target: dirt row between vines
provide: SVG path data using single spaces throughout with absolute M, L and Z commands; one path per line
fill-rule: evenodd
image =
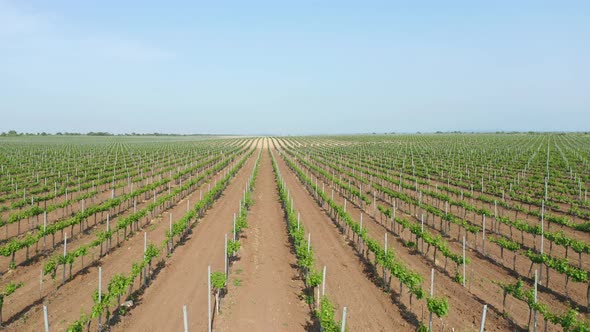
M 26 262 L 26 249 L 22 249 L 17 252 L 15 256 L 15 260 L 17 265 L 16 271 L 10 271 L 8 268 L 12 257 L 0 257 L 0 271 L 6 271 L 4 275 L 10 275 L 15 272 L 18 275 L 22 274 L 21 269 L 28 268 L 36 263 L 36 260 L 42 259 L 44 255 L 48 255 L 64 246 L 62 232 L 56 232 L 54 236 L 55 246 L 51 246 L 52 239 L 51 235 L 46 237 L 47 244 L 46 249 L 43 249 L 43 240 L 39 241 L 38 245 L 30 248 L 30 252 L 31 262 Z M 73 228 L 75 234 L 73 238 L 69 227 L 63 231 L 68 234 L 68 246 L 72 241 L 72 245 L 90 232 L 95 230 L 95 219 L 98 226 L 105 223 L 107 213 L 101 213 L 100 216 L 91 216 L 87 218 L 88 222 L 88 228 L 83 230 L 83 234 L 77 233 L 80 229 L 78 225 Z M 48 214 L 47 221 L 48 225 L 57 222 L 77 213 L 83 209 L 81 201 L 69 206 L 68 214 L 66 215 L 64 209 L 57 209 Z M 93 205 L 99 205 L 111 198 L 112 193 L 109 189 L 101 192 L 92 199 L 87 199 L 85 205 L 87 208 Z M 132 211 L 132 204 L 124 202 L 120 211 L 122 212 L 112 218 L 114 220 L 128 214 Z M 151 201 L 149 196 L 146 200 L 144 194 L 137 197 L 137 208 L 140 209 L 146 206 Z M 119 190 L 115 190 L 115 197 L 119 196 L 129 191 L 124 188 L 119 188 Z M 29 223 L 25 220 L 20 222 L 27 224 L 21 226 L 21 237 L 28 232 L 22 232 L 24 228 L 29 229 Z M 17 235 L 17 223 L 6 226 L 12 229 L 13 236 Z M 135 184 L 133 190 L 139 190 L 149 183 L 147 178 L 141 186 Z M 158 194 L 168 189 L 166 185 L 157 189 Z M 36 247 L 41 248 L 38 257 L 33 257 L 38 253 L 34 252 Z M 171 178 L 171 191 L 177 186 Z M 43 214 L 39 216 L 39 224 L 43 225 Z M 66 200 L 62 196 L 61 201 Z M 5 279 L 3 275 L 2 279 Z
M 336 318 L 340 319 L 342 308 L 347 306 L 347 326 L 350 331 L 414 331 L 417 323 L 410 317 L 404 317 L 404 312 L 394 303 L 392 298 L 372 282 L 367 267 L 360 259 L 348 240 L 343 237 L 331 220 L 316 204 L 316 203 L 275 150 L 275 156 L 284 179 L 294 201 L 295 209 L 301 213 L 301 220 L 307 231 L 311 233 L 311 241 L 317 261 L 315 265 L 321 269 L 325 264 L 327 268 L 326 285 L 326 294 L 336 305 Z
M 429 179 L 425 177 L 419 176 L 417 177 L 420 179 L 429 181 L 432 186 L 436 184 L 440 185 L 449 186 L 452 188 L 466 192 L 470 192 L 469 188 L 462 187 L 456 184 L 448 184 L 440 175 L 436 174 Z M 556 203 L 560 208 L 560 210 L 555 210 L 551 209 L 551 212 L 559 216 L 572 216 L 567 212 L 571 205 L 571 204 L 556 202 Z M 535 206 L 517 199 L 512 199 L 508 193 L 505 196 L 506 201 L 513 204 L 518 204 L 526 207 L 540 210 L 540 206 Z M 502 199 L 501 195 L 487 192 L 485 192 L 486 195 L 495 199 L 499 202 Z M 505 176 L 499 178 L 506 180 L 513 180 L 513 176 Z M 326 144 L 318 144 L 318 146 L 322 146 L 330 148 L 333 144 L 328 143 Z M 402 172 L 404 175 L 413 176 L 410 172 Z M 447 193 L 451 196 L 455 196 L 458 200 L 459 196 L 452 193 Z M 587 220 L 587 219 L 576 217 L 576 221 Z M 577 233 L 579 232 L 570 228 L 569 228 L 570 231 Z M 525 181 L 528 179 L 522 177 L 520 181 Z M 474 195 L 478 195 L 478 191 L 474 191 Z M 424 185 L 419 184 L 419 187 L 424 188 Z M 527 177 L 530 176 L 530 172 L 527 172 Z M 552 190 L 550 186 L 549 193 Z M 535 217 L 529 216 L 535 220 Z M 515 211 L 508 210 L 513 213 Z M 339 144 L 335 145 L 339 147 Z M 397 170 L 399 176 L 399 169 L 398 171 Z M 493 170 L 492 168 L 489 172 Z
M 66 214 L 66 208 L 58 208 L 51 212 L 47 213 L 47 225 L 50 225 L 60 220 L 62 220 L 82 210 L 82 201 L 74 202 L 76 198 L 92 190 L 91 186 L 90 188 L 68 193 L 68 199 L 71 203 L 68 205 Z M 2 242 L 17 236 L 22 236 L 30 229 L 30 225 L 38 224 L 43 225 L 43 214 L 33 218 L 21 220 L 20 235 L 18 232 L 18 222 L 3 226 L 0 232 L 0 236 L 2 236 Z M 112 193 L 111 182 L 95 186 L 97 193 L 91 197 L 84 200 L 86 209 L 92 205 L 98 205 L 111 198 Z M 48 201 L 40 202 L 35 202 L 35 204 L 44 209 L 51 204 L 62 204 L 65 200 L 65 195 L 61 195 Z M 119 196 L 126 193 L 131 189 L 127 184 L 122 187 L 115 189 L 115 195 Z M 142 181 L 133 183 L 133 190 L 137 190 L 147 185 L 147 178 Z M 2 217 L 6 221 L 10 214 L 14 212 L 13 210 L 7 210 Z M 120 179 L 115 182 L 116 186 L 129 181 L 127 179 Z M 159 173 L 163 167 L 159 167 L 154 173 Z M 23 207 L 26 209 L 30 208 L 30 204 Z M 1 261 L 0 266 L 4 266 Z M 164 177 L 166 174 L 162 174 Z M 139 177 L 137 174 L 135 177 Z
M 523 213 L 518 213 L 513 210 L 497 205 L 499 216 L 505 216 L 509 217 L 514 221 L 518 215 L 523 220 L 533 223 L 539 223 L 539 218 Z M 429 181 L 430 185 L 419 184 L 417 189 L 422 190 L 426 189 L 433 190 L 435 185 L 446 186 L 466 192 L 471 190 L 453 184 L 449 184 L 440 180 L 436 177 L 430 179 L 418 176 L 418 179 Z M 556 229 L 561 230 L 567 235 L 577 240 L 588 241 L 589 236 L 588 233 L 576 230 L 570 227 L 554 224 L 550 226 L 554 232 Z M 464 201 L 470 201 L 471 205 L 483 206 L 490 211 L 494 211 L 494 205 L 489 203 L 482 202 L 476 199 L 470 198 L 465 198 Z M 508 194 L 505 201 L 511 204 L 519 204 L 530 209 L 536 209 L 540 212 L 540 207 L 536 207 L 526 203 L 517 200 L 513 200 Z M 383 175 L 391 176 L 398 179 L 399 170 L 397 170 L 395 175 L 386 173 L 380 170 L 371 170 Z M 560 216 L 565 216 L 573 217 L 566 212 L 562 211 L 551 211 L 551 213 Z M 461 200 L 460 195 L 445 191 L 443 192 L 456 200 Z M 503 199 L 500 197 L 486 192 L 485 195 L 495 199 L 499 202 Z M 404 188 L 403 192 L 415 193 L 415 190 L 411 190 Z M 405 175 L 412 176 L 412 174 L 405 172 L 401 172 Z M 477 196 L 480 192 L 475 191 L 473 194 Z M 363 161 L 362 168 L 367 169 Z M 339 165 L 351 171 L 347 166 Z M 579 221 L 581 219 L 576 217 L 575 219 Z M 410 181 L 404 180 L 405 184 Z M 334 162 L 332 159 L 330 162 Z
M 478 258 L 477 264 L 484 264 L 481 268 L 468 267 L 468 269 L 482 271 L 478 274 L 483 278 L 486 272 L 494 271 L 490 277 L 484 280 L 516 283 L 517 277 L 511 276 L 513 264 L 512 259 L 513 253 L 505 250 L 503 260 L 501 256 L 500 247 L 486 240 L 486 260 L 480 252 L 482 245 L 481 234 L 468 234 L 467 239 L 467 246 L 471 249 L 477 249 L 480 251 L 472 250 L 468 255 L 471 259 Z M 555 310 L 560 311 L 566 310 L 565 300 L 565 277 L 550 269 L 549 287 L 541 287 L 539 291 L 548 293 L 541 296 L 543 302 L 554 306 Z M 576 283 L 569 281 L 567 294 L 578 305 L 584 307 L 586 302 L 586 283 Z M 516 270 L 520 277 L 528 280 L 529 286 L 532 287 L 532 273 L 528 273 L 530 266 L 530 260 L 519 253 L 516 260 Z M 466 232 L 459 226 L 451 224 L 450 238 L 447 240 L 453 252 L 460 253 L 462 244 L 458 239 Z M 432 215 L 427 219 L 425 214 L 425 223 L 434 235 L 442 234 L 438 228 L 432 226 Z M 552 255 L 559 257 L 565 257 L 565 249 L 553 244 Z M 533 248 L 535 240 L 531 234 L 524 233 L 525 246 Z M 471 212 L 466 218 L 473 224 L 481 226 L 481 220 Z M 486 221 L 486 236 L 492 235 L 493 216 Z M 501 234 L 510 238 L 508 226 L 501 224 L 498 229 Z M 449 211 L 459 216 L 463 216 L 463 208 L 451 206 Z M 436 199 L 424 195 L 422 201 L 436 207 Z M 378 198 L 378 203 L 391 208 L 391 199 L 382 200 Z M 404 193 L 418 199 L 415 190 L 402 189 Z M 420 222 L 419 216 L 407 214 L 404 216 L 412 218 L 413 222 Z M 514 229 L 514 239 L 520 243 L 520 231 Z M 398 191 L 398 187 L 385 183 L 384 186 L 394 191 Z M 372 213 L 372 205 L 364 208 L 366 213 Z M 543 268 L 543 285 L 545 285 L 546 269 Z M 434 222 L 435 226 L 440 224 L 440 218 L 435 218 Z M 549 241 L 545 241 L 546 252 L 549 252 Z M 501 289 L 496 285 L 491 285 L 492 289 Z M 346 174 L 342 174 L 343 180 L 349 178 Z M 541 241 L 537 237 L 537 249 Z M 355 203 L 359 205 L 359 200 L 355 198 Z M 576 264 L 578 259 L 574 259 L 572 264 Z M 534 265 L 533 270 L 538 269 L 538 265 Z M 485 291 L 489 293 L 489 288 L 484 287 Z M 330 180 L 325 186 L 332 185 Z M 398 208 L 401 201 L 398 199 Z M 477 271 L 474 276 L 478 276 Z M 520 304 L 526 307 L 524 303 Z M 360 203 L 363 207 L 365 204 Z M 336 190 L 340 190 L 339 186 Z M 493 211 L 493 204 L 491 210 Z
M 144 179 L 140 181 L 135 181 L 141 177 L 138 173 L 131 178 L 133 187 L 129 186 L 127 178 L 120 179 L 115 182 L 116 186 L 124 184 L 122 187 L 115 188 L 115 197 L 128 193 L 133 190 L 138 190 L 150 183 L 150 177 L 153 183 L 155 178 L 161 176 L 165 178 L 169 177 L 169 172 L 163 172 L 162 170 L 169 167 L 182 167 L 187 165 L 190 167 L 191 160 L 185 158 L 171 165 L 166 165 L 167 161 L 163 160 L 151 171 L 143 173 Z M 72 202 L 66 208 L 59 208 L 52 211 L 47 214 L 47 224 L 49 225 L 78 213 L 82 210 L 82 201 L 74 202 L 78 197 L 89 192 L 92 188 L 91 187 L 80 191 L 73 191 L 68 193 L 68 201 Z M 30 228 L 30 225 L 39 224 L 43 225 L 43 216 L 42 214 L 29 220 L 26 219 L 21 221 L 20 234 L 18 232 L 18 222 L 5 225 L 0 230 L 0 243 L 4 243 L 13 237 L 25 235 Z M 112 197 L 112 181 L 95 186 L 97 193 L 91 197 L 84 200 L 86 209 L 92 205 L 99 205 Z M 44 209 L 49 204 L 60 204 L 65 202 L 65 193 L 50 200 L 42 202 L 35 202 L 36 205 Z M 9 215 L 15 211 L 10 209 L 0 213 L 0 218 L 7 220 Z M 204 153 L 198 156 L 197 163 L 207 160 L 210 156 Z M 171 185 L 172 189 L 176 186 L 175 181 L 171 178 Z M 81 184 L 86 184 L 93 183 L 91 179 Z M 2 261 L 3 257 L 0 257 L 0 267 L 4 266 Z M 25 205 L 25 209 L 30 208 L 30 205 Z M 145 163 L 139 167 L 146 167 Z M 175 169 L 171 172 L 176 174 Z
M 520 219 L 526 221 L 530 224 L 535 224 L 540 223 L 540 218 L 532 216 L 526 213 L 516 211 L 497 205 L 498 216 L 508 217 L 512 220 Z M 560 230 L 573 239 L 579 240 L 587 242 L 590 237 L 589 233 L 576 230 L 572 228 L 554 223 L 550 224 L 546 222 L 546 231 L 553 231 Z M 461 198 L 460 194 L 456 194 L 439 189 L 438 192 L 445 194 L 455 200 L 463 200 L 478 208 L 485 208 L 489 211 L 494 211 L 494 204 L 483 202 L 474 198 Z M 446 183 L 434 179 L 430 179 L 430 185 L 418 184 L 418 190 L 427 190 L 434 191 L 436 185 L 443 186 L 450 186 Z M 519 204 L 530 209 L 542 210 L 540 208 L 512 199 L 507 195 L 506 202 L 513 205 Z M 562 247 L 556 246 L 554 255 L 558 257 L 565 257 L 565 251 Z M 416 190 L 404 188 L 401 191 L 416 198 Z M 450 212 L 456 209 L 458 215 L 462 215 L 463 209 L 457 206 L 450 206 Z M 560 216 L 572 216 L 564 212 L 552 211 L 549 213 Z M 495 199 L 500 203 L 503 198 L 487 193 L 483 193 L 487 196 Z M 370 170 L 379 174 L 397 178 L 397 176 L 380 171 Z M 398 192 L 397 186 L 389 183 L 388 182 L 385 186 Z M 459 190 L 468 191 L 467 189 L 451 184 L 450 187 Z M 525 241 L 531 240 L 529 243 L 532 248 L 532 235 L 525 236 Z M 428 195 L 424 195 L 423 199 L 430 199 Z M 343 178 L 349 178 L 347 174 L 343 174 Z M 481 192 L 473 192 L 476 197 Z M 353 171 L 347 167 L 339 165 L 350 171 Z M 425 180 L 428 178 L 418 177 L 418 179 Z M 404 175 L 412 176 L 410 174 L 403 172 Z M 381 179 L 376 182 L 381 184 Z M 403 180 L 407 184 L 409 180 Z M 368 169 L 363 165 L 363 169 Z M 398 176 L 400 171 L 396 171 Z M 570 254 L 576 254 L 571 251 Z M 470 213 L 472 217 L 474 213 Z M 329 160 L 333 163 L 335 161 Z M 355 182 L 357 180 L 351 179 Z M 503 227 L 508 228 L 508 226 Z
M 189 331 L 207 331 L 207 266 L 211 265 L 212 272 L 224 270 L 224 233 L 230 235 L 233 221 L 233 213 L 237 211 L 242 193 L 253 168 L 256 156 L 256 151 L 246 163 L 215 203 L 194 228 L 184 244 L 176 248 L 172 256 L 166 260 L 166 264 L 139 299 L 135 307 L 112 328 L 113 331 L 179 331 L 183 329 L 183 305 L 187 305 Z
M 46 299 L 53 298 L 57 286 L 61 284 L 63 266 L 58 266 L 56 279 L 52 280 L 49 276 L 43 276 L 43 285 L 40 284 L 40 273 L 46 261 L 44 253 L 24 265 L 2 276 L 2 280 L 6 282 L 22 283 L 25 285 L 15 295 L 6 299 L 3 312 L 5 319 L 11 321 L 23 314 L 26 318 L 26 312 Z M 81 246 L 89 244 L 96 239 L 96 232 L 105 228 L 106 222 L 102 219 L 107 217 L 105 212 L 95 226 L 92 220 L 93 216 L 89 218 L 89 226 L 84 233 L 75 233 L 73 238 L 68 227 L 68 253 Z M 92 262 L 99 256 L 100 251 L 98 247 L 90 249 L 85 258 L 76 260 L 72 270 L 73 280 L 66 281 L 68 283 L 78 278 L 80 273 L 84 275 Z M 51 248 L 51 236 L 47 237 L 48 254 L 55 252 L 59 253 L 63 246 L 63 239 L 60 243 L 62 232 L 57 232 L 55 248 Z M 120 213 L 111 219 L 111 227 L 115 226 L 118 219 L 123 218 L 133 213 L 133 208 L 126 203 Z M 194 192 L 188 200 L 195 203 L 201 194 L 199 190 L 206 190 L 205 181 L 196 187 Z M 145 200 L 138 200 L 138 210 L 146 207 L 153 200 L 149 198 Z M 119 245 L 117 235 L 113 234 L 111 250 Z M 17 258 L 24 260 L 25 256 L 24 248 L 17 253 Z M 141 234 L 150 224 L 145 224 L 145 218 L 141 220 Z M 125 247 L 128 242 L 124 240 L 122 231 L 120 231 L 120 244 Z M 165 186 L 160 188 L 158 192 L 167 190 Z M 134 232 L 134 236 L 128 234 L 129 238 L 133 237 L 138 235 Z M 187 202 L 185 197 L 181 202 Z M 42 248 L 42 241 L 38 247 Z M 79 231 L 77 226 L 74 231 Z M 106 259 L 102 258 L 99 263 Z
M 482 303 L 471 295 L 468 290 L 446 276 L 440 266 L 444 264 L 444 258 L 439 254 L 439 268 L 435 270 L 435 288 L 434 295 L 448 297 L 450 308 L 449 315 L 443 319 L 446 329 L 454 328 L 460 331 L 478 329 L 481 318 Z M 431 270 L 434 266 L 432 262 L 413 250 L 409 250 L 397 238 L 390 234 L 388 243 L 388 247 L 396 253 L 397 259 L 403 261 L 408 268 L 421 274 L 423 278 L 422 288 L 428 293 L 430 289 L 430 278 Z M 383 247 L 385 230 L 382 225 L 349 201 L 347 205 L 347 212 L 358 222 L 363 212 L 363 226 L 367 231 L 370 237 L 377 240 Z M 418 300 L 414 299 L 411 309 L 406 289 L 401 297 L 401 304 L 415 315 L 420 320 L 424 319 L 424 324 L 428 324 L 428 313 L 425 300 Z M 504 318 L 489 310 L 486 321 L 486 331 L 504 331 L 514 329 Z M 399 300 L 399 282 L 395 278 L 392 282 L 393 298 Z M 344 206 L 344 198 L 334 189 L 334 199 L 339 205 Z M 435 330 L 441 330 L 443 322 L 435 318 L 434 322 Z M 454 263 L 450 262 L 448 271 L 452 273 Z M 326 183 L 324 188 L 331 188 L 331 184 Z M 317 183 L 321 188 L 321 182 L 319 178 Z M 329 196 L 331 189 L 326 189 Z M 317 203 L 315 208 L 320 209 Z M 370 261 L 374 261 L 372 255 Z
M 228 294 L 222 302 L 221 313 L 213 328 L 220 331 L 301 331 L 313 328 L 310 309 L 302 297 L 304 284 L 297 271 L 297 260 L 292 250 L 283 210 L 281 206 L 270 157 L 264 144 L 259 166 L 259 174 L 255 182 L 255 190 L 253 196 L 255 202 L 248 216 L 249 227 L 244 231 L 238 260 L 231 266 L 228 284 Z

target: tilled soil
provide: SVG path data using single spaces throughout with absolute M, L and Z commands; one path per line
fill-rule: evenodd
M 7 299 L 3 309 L 4 319 L 20 318 L 24 314 L 24 319 L 28 320 L 30 315 L 34 315 L 35 310 L 41 310 L 41 302 L 52 302 L 68 293 L 60 289 L 56 290 L 56 286 L 61 285 L 63 265 L 58 267 L 56 279 L 52 280 L 49 276 L 43 276 L 43 284 L 40 284 L 40 274 L 45 262 L 43 255 L 26 265 L 20 266 L 15 270 L 3 275 L 0 280 L 7 280 L 11 282 L 21 282 L 25 285 L 19 291 L 20 296 L 12 296 Z M 125 252 L 125 248 L 130 247 L 133 239 L 137 237 L 139 242 L 143 241 L 143 231 L 148 232 L 148 240 L 159 244 L 164 239 L 166 227 L 155 238 L 151 234 L 160 223 L 160 215 L 145 223 L 145 217 L 140 222 L 142 228 L 140 232 L 128 233 L 129 240 L 125 241 L 123 237 L 123 230 L 119 231 L 119 237 L 115 233 L 111 240 L 111 253 L 97 261 L 100 252 L 99 247 L 92 248 L 84 259 L 77 258 L 72 269 L 72 280 L 68 280 L 66 284 L 86 279 L 96 268 L 89 267 L 89 264 L 97 263 L 104 266 L 109 264 L 112 259 L 113 250 Z M 68 252 L 74 250 L 82 245 L 87 244 L 95 240 L 97 231 L 105 229 L 105 225 L 94 226 L 94 217 L 89 217 L 89 227 L 86 232 L 78 233 L 79 229 L 75 226 L 75 236 L 68 239 Z M 186 197 L 174 207 L 164 213 L 166 218 L 163 222 L 168 225 L 169 212 L 173 212 L 173 220 L 180 218 L 186 211 L 186 205 L 187 199 L 193 203 L 197 202 L 201 194 L 199 188 Z M 120 214 L 111 219 L 111 228 L 115 225 L 118 219 L 133 213 L 133 207 L 127 208 L 128 204 L 124 203 Z M 56 232 L 56 246 L 47 253 L 55 252 L 60 253 L 63 248 L 63 242 L 58 242 L 57 238 L 61 239 L 61 232 Z M 152 200 L 151 198 L 146 200 L 138 200 L 137 209 L 139 210 L 147 206 Z M 47 247 L 51 248 L 51 237 L 47 236 Z M 25 250 L 20 250 L 17 256 L 22 255 L 24 260 Z M 102 271 L 108 273 L 111 266 L 107 266 Z M 125 270 L 116 273 L 128 273 L 130 266 Z M 70 229 L 68 226 L 67 231 L 68 237 L 71 237 Z M 207 185 L 203 184 L 200 190 L 207 189 Z M 103 245 L 103 252 L 106 252 L 106 245 Z M 141 259 L 132 258 L 129 262 Z M 79 316 L 81 310 L 77 309 L 76 312 Z M 68 266 L 66 275 L 70 276 Z M 139 244 L 139 248 L 143 249 L 143 244 Z M 42 248 L 42 241 L 38 247 Z M 118 248 L 119 242 L 122 247 Z M 32 255 L 35 250 L 31 250 Z
M 326 281 L 326 294 L 336 305 L 336 318 L 340 320 L 342 308 L 347 306 L 347 328 L 351 331 L 410 331 L 415 330 L 415 322 L 412 317 L 404 317 L 405 313 L 394 303 L 392 298 L 371 281 L 367 268 L 361 261 L 350 244 L 340 233 L 329 217 L 318 207 L 313 199 L 275 151 L 276 158 L 285 181 L 294 200 L 295 209 L 301 213 L 301 220 L 307 231 L 311 233 L 311 240 L 316 259 L 316 266 L 321 269 L 325 264 L 327 268 Z
M 147 232 L 148 242 L 158 245 L 165 239 L 165 234 L 169 226 L 169 214 L 172 213 L 174 221 L 182 217 L 186 212 L 186 204 L 187 198 L 192 205 L 197 202 L 201 194 L 198 189 L 172 208 L 164 212 L 162 216 L 150 220 L 148 225 L 144 226 L 140 232 L 136 232 L 126 241 L 121 242 L 121 246 L 113 250 L 116 243 L 116 235 L 113 234 L 111 252 L 99 261 L 102 268 L 103 292 L 105 292 L 108 283 L 115 274 L 122 273 L 128 275 L 131 269 L 131 264 L 141 260 L 143 256 L 144 238 L 143 233 Z M 50 279 L 46 277 L 43 287 L 44 303 L 48 306 L 50 327 L 58 331 L 65 330 L 69 324 L 79 318 L 81 313 L 89 313 L 93 303 L 91 296 L 98 284 L 98 268 L 90 267 L 82 273 L 75 275 L 75 278 L 56 290 Z M 39 331 L 43 329 L 43 309 L 38 300 L 39 286 L 37 281 L 37 291 L 32 290 L 24 293 L 28 295 L 18 297 L 19 302 L 24 300 L 34 304 L 24 317 L 9 326 L 7 330 L 14 330 Z M 59 267 L 55 283 L 61 282 L 61 267 Z M 137 289 L 140 285 L 140 280 L 136 280 L 133 288 Z M 25 286 L 34 288 L 36 282 L 30 282 Z M 209 187 L 206 183 L 202 187 L 204 191 Z M 77 261 L 78 268 L 74 268 L 74 274 L 79 268 L 79 262 Z M 96 320 L 93 320 L 93 328 L 96 328 Z M 218 178 L 222 174 L 217 174 L 212 178 Z M 242 169 L 239 174 L 245 173 Z M 112 225 L 117 221 L 113 220 Z
M 498 246 L 492 243 L 487 243 L 486 254 L 489 259 L 485 259 L 481 252 L 481 237 L 476 238 L 480 247 L 475 248 L 475 236 L 471 235 L 467 245 L 467 256 L 472 262 L 467 266 L 468 290 L 477 301 L 488 303 L 489 309 L 500 313 L 502 309 L 502 291 L 497 282 L 514 283 L 519 279 L 511 272 L 513 253 L 506 250 L 503 261 Z M 379 225 L 375 233 L 387 231 L 390 236 L 390 245 L 396 240 L 403 244 L 391 230 L 391 222 L 377 211 L 377 218 L 371 217 L 372 205 L 363 209 L 365 224 L 369 230 L 374 229 L 372 223 Z M 526 326 L 528 318 L 528 308 L 525 303 L 508 296 L 505 309 L 509 313 L 508 317 L 522 326 Z M 568 307 L 554 294 L 543 293 L 547 289 L 539 287 L 539 301 L 547 304 L 557 312 L 565 311 Z M 452 251 L 456 253 L 461 253 L 461 242 L 454 240 L 461 235 L 457 233 L 457 226 L 452 226 L 448 243 Z M 517 257 L 516 270 L 525 275 L 530 266 L 525 257 Z M 442 235 L 437 228 L 441 220 L 429 220 L 425 225 L 425 229 L 434 235 Z M 421 221 L 416 216 L 402 212 L 399 208 L 408 209 L 407 203 L 397 209 L 397 216 L 419 223 Z M 356 220 L 360 219 L 360 209 L 348 200 L 348 211 Z M 571 283 L 570 290 L 579 287 L 579 292 L 569 292 L 579 298 L 585 297 L 584 285 Z M 421 260 L 430 267 L 434 267 L 432 249 L 425 256 L 421 256 Z M 340 205 L 344 205 L 344 198 L 338 191 L 340 187 L 336 187 L 334 198 Z M 407 229 L 401 234 L 404 239 L 413 241 L 414 238 Z M 440 269 L 444 264 L 444 258 L 439 253 L 436 264 Z M 449 263 L 449 274 L 441 277 L 448 278 L 453 276 L 453 263 Z M 405 250 L 411 253 L 418 253 L 418 251 L 408 249 L 402 246 L 400 250 Z M 562 281 L 552 273 L 551 285 L 557 280 Z M 332 189 L 331 182 L 324 182 L 328 191 Z M 385 202 L 378 200 L 379 204 L 390 206 L 392 202 Z M 383 236 L 377 238 L 383 242 Z M 318 183 L 322 184 L 321 178 Z M 528 287 L 533 287 L 529 283 Z M 419 249 L 421 244 L 419 240 Z M 506 267 L 501 266 L 503 263 Z
M 234 213 L 237 208 L 244 188 L 254 165 L 255 153 L 234 178 L 218 200 L 194 228 L 184 244 L 176 248 L 174 253 L 166 262 L 166 266 L 160 273 L 135 304 L 137 307 L 132 309 L 112 330 L 117 331 L 179 331 L 183 329 L 183 305 L 187 306 L 189 330 L 194 331 L 207 331 L 207 307 L 207 267 L 211 265 L 211 272 L 224 270 L 224 233 L 230 235 Z
M 255 203 L 248 215 L 248 227 L 243 234 L 238 260 L 231 267 L 228 288 L 228 294 L 222 303 L 221 314 L 215 324 L 214 329 L 222 331 L 301 331 L 312 326 L 310 309 L 302 297 L 304 284 L 297 271 L 297 261 L 289 241 L 285 218 L 279 199 L 279 195 L 272 168 L 271 160 L 267 151 L 263 150 L 260 161 L 258 178 L 255 182 L 254 197 Z

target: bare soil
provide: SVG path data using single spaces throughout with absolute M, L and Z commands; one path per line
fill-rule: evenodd
M 391 297 L 370 280 L 372 273 L 360 259 L 348 241 L 340 233 L 329 217 L 322 211 L 275 151 L 276 158 L 283 176 L 294 200 L 295 209 L 301 213 L 301 220 L 307 231 L 311 233 L 312 246 L 316 257 L 316 266 L 320 267 L 327 266 L 326 285 L 326 294 L 336 305 L 336 318 L 340 319 L 343 307 L 347 306 L 347 326 L 350 331 L 413 331 L 416 327 L 416 319 L 396 305 Z
M 166 260 L 166 265 L 136 303 L 130 313 L 122 317 L 120 322 L 111 329 L 115 331 L 179 331 L 183 329 L 183 305 L 187 306 L 189 330 L 194 331 L 207 331 L 207 267 L 211 265 L 211 272 L 224 270 L 224 234 L 230 234 L 233 221 L 233 214 L 237 208 L 245 185 L 254 165 L 254 157 L 250 157 L 249 161 L 243 167 L 225 190 L 219 199 L 198 223 L 184 244 L 178 247 L 170 258 Z
M 4 318 L 18 317 L 18 320 L 9 322 L 8 330 L 30 329 L 30 331 L 38 331 L 43 329 L 42 303 L 46 304 L 49 309 L 49 317 L 51 329 L 63 330 L 71 323 L 80 317 L 81 312 L 89 313 L 92 306 L 91 294 L 98 287 L 98 267 L 88 267 L 88 261 L 94 261 L 98 254 L 98 247 L 94 251 L 86 257 L 84 267 L 78 259 L 73 266 L 73 280 L 69 280 L 64 286 L 56 287 L 61 283 L 62 267 L 58 267 L 57 280 L 53 280 L 48 276 L 43 277 L 43 286 L 39 281 L 41 268 L 44 261 L 35 262 L 30 266 L 19 267 L 11 277 L 16 281 L 24 281 L 24 289 L 19 291 L 19 296 L 10 296 L 4 305 Z M 173 221 L 177 220 L 186 213 L 186 202 L 196 203 L 201 195 L 201 190 L 197 189 L 164 213 L 148 220 L 146 225 L 142 218 L 141 231 L 132 235 L 128 233 L 128 239 L 123 242 L 123 231 L 120 232 L 121 247 L 117 242 L 117 237 L 113 234 L 111 252 L 96 263 L 102 267 L 103 289 L 106 290 L 107 284 L 114 274 L 120 273 L 129 274 L 132 262 L 140 261 L 143 256 L 143 233 L 147 232 L 148 242 L 159 245 L 164 239 L 169 226 L 169 216 L 172 212 Z M 76 248 L 80 245 L 94 240 L 93 233 L 88 234 L 80 233 L 80 238 L 72 242 L 72 248 Z M 138 210 L 148 204 L 152 200 L 148 200 L 138 205 Z M 132 208 L 119 217 L 134 212 Z M 201 186 L 204 191 L 209 187 L 206 183 Z M 140 285 L 139 279 L 133 289 L 137 289 Z M 110 225 L 115 225 L 117 219 L 113 219 Z
M 304 302 L 303 293 L 304 284 L 297 271 L 297 261 L 289 241 L 284 212 L 281 207 L 277 186 L 275 181 L 270 158 L 267 151 L 263 150 L 260 161 L 258 178 L 255 182 L 254 205 L 248 215 L 249 226 L 243 234 L 238 260 L 231 266 L 228 287 L 228 294 L 222 303 L 221 314 L 215 324 L 214 329 L 222 331 L 300 331 L 312 328 L 310 307 Z

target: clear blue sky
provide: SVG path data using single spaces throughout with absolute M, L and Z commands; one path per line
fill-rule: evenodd
M 582 1 L 292 1 L 207 1 L 50 1 L 0 0 L 0 131 L 88 131 L 264 134 L 288 134 L 478 130 L 590 130 L 590 1 Z

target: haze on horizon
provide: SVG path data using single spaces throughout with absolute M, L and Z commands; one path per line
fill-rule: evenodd
M 74 132 L 105 131 L 115 133 L 148 132 L 222 134 L 314 134 L 387 132 L 482 131 L 590 131 L 590 42 L 590 3 L 585 1 L 552 2 L 548 1 L 429 1 L 406 3 L 391 1 L 302 1 L 290 3 L 271 1 L 208 3 L 177 1 L 170 3 L 151 1 L 30 1 L 0 0 L 0 132 Z

